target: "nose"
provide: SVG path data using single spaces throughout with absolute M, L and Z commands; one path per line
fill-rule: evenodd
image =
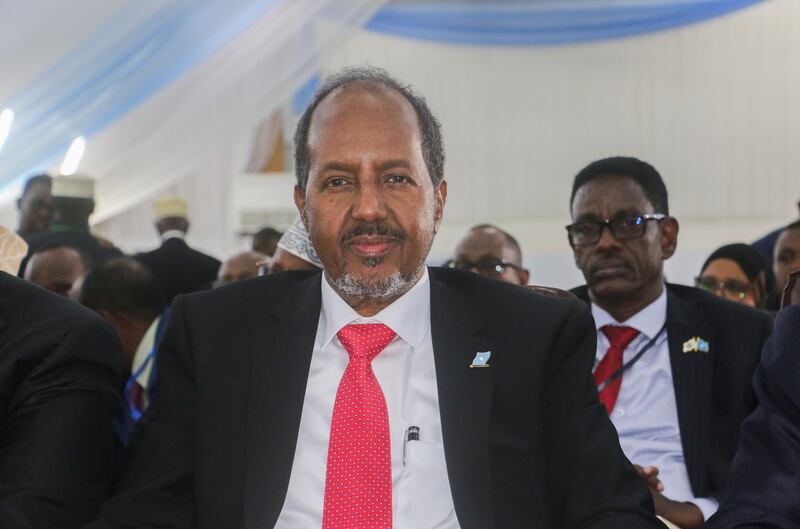
M 354 203 L 352 209 L 352 214 L 353 218 L 369 222 L 381 219 L 386 217 L 385 198 L 381 187 L 371 182 L 366 182 L 359 185 L 354 196 Z
M 616 238 L 612 234 L 610 229 L 606 224 L 601 227 L 600 237 L 596 244 L 597 248 L 601 249 L 615 247 L 619 245 L 619 243 Z

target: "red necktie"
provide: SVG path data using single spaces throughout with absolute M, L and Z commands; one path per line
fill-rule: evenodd
M 623 354 L 628 345 L 638 336 L 639 331 L 630 327 L 605 325 L 601 329 L 611 344 L 606 354 L 597 366 L 594 373 L 595 381 L 598 387 L 623 367 Z M 599 393 L 599 400 L 606 408 L 608 415 L 613 410 L 621 388 L 622 377 L 621 375 L 605 386 Z
M 329 444 L 322 529 L 392 529 L 392 479 L 390 438 L 387 407 L 383 393 L 371 367 L 371 362 L 394 338 L 395 332 L 383 324 L 349 324 L 336 334 L 351 358 L 338 387 L 334 406 Z

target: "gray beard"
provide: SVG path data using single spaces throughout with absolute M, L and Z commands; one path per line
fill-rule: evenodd
M 352 274 L 348 273 L 343 274 L 335 278 L 328 276 L 329 281 L 336 291 L 345 297 L 356 299 L 382 299 L 398 297 L 410 289 L 416 282 L 419 278 L 420 274 L 416 274 L 412 277 L 403 276 L 398 270 L 388 276 L 375 280 L 367 281 L 355 278 Z

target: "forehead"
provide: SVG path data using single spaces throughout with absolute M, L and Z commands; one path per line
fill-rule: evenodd
M 354 83 L 335 90 L 322 101 L 313 113 L 309 129 L 309 146 L 315 158 L 345 157 L 368 150 L 379 152 L 393 152 L 398 156 L 409 149 L 421 154 L 419 125 L 416 113 L 412 105 L 398 92 L 381 87 L 374 87 Z
M 776 243 L 776 249 L 785 248 L 796 248 L 800 247 L 800 228 L 795 228 L 782 231 Z
M 23 198 L 32 199 L 48 198 L 52 196 L 51 195 L 50 187 L 44 183 L 38 182 L 31 185 L 25 193 Z
M 490 256 L 502 258 L 510 254 L 515 253 L 513 249 L 507 242 L 504 236 L 499 232 L 495 230 L 475 230 L 464 237 L 459 243 L 456 249 L 458 255 L 473 257 Z
M 573 218 L 583 215 L 596 215 L 603 218 L 609 218 L 620 212 L 629 211 L 635 211 L 643 213 L 654 213 L 653 205 L 647 197 L 642 187 L 630 176 L 608 174 L 594 178 L 581 186 L 577 191 L 574 198 L 571 210 Z
M 702 276 L 713 275 L 719 278 L 734 278 L 747 280 L 748 278 L 741 266 L 734 260 L 726 258 L 718 258 L 709 263 L 703 272 Z

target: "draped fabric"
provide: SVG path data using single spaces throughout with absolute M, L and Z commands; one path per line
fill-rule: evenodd
M 454 44 L 514 46 L 549 45 L 596 41 L 642 34 L 681 26 L 709 19 L 756 3 L 762 0 L 528 0 L 518 1 L 494 0 L 473 2 L 401 2 L 385 7 L 368 23 L 367 29 L 396 36 Z
M 87 151 L 79 170 L 98 179 L 96 221 L 102 221 L 143 201 L 194 171 L 209 169 L 196 164 L 211 149 L 227 150 L 229 139 L 242 134 L 253 135 L 260 123 L 286 102 L 318 71 L 324 54 L 372 16 L 385 0 L 203 0 L 162 0 L 145 2 L 131 0 L 73 50 L 67 50 L 58 63 L 19 89 L 18 93 L 0 102 L 0 108 L 13 108 L 16 117 L 7 141 L 0 154 L 0 187 L 18 186 L 22 178 L 36 171 L 57 166 L 73 139 L 79 135 L 87 137 Z M 245 169 L 247 154 L 239 162 L 238 171 Z

